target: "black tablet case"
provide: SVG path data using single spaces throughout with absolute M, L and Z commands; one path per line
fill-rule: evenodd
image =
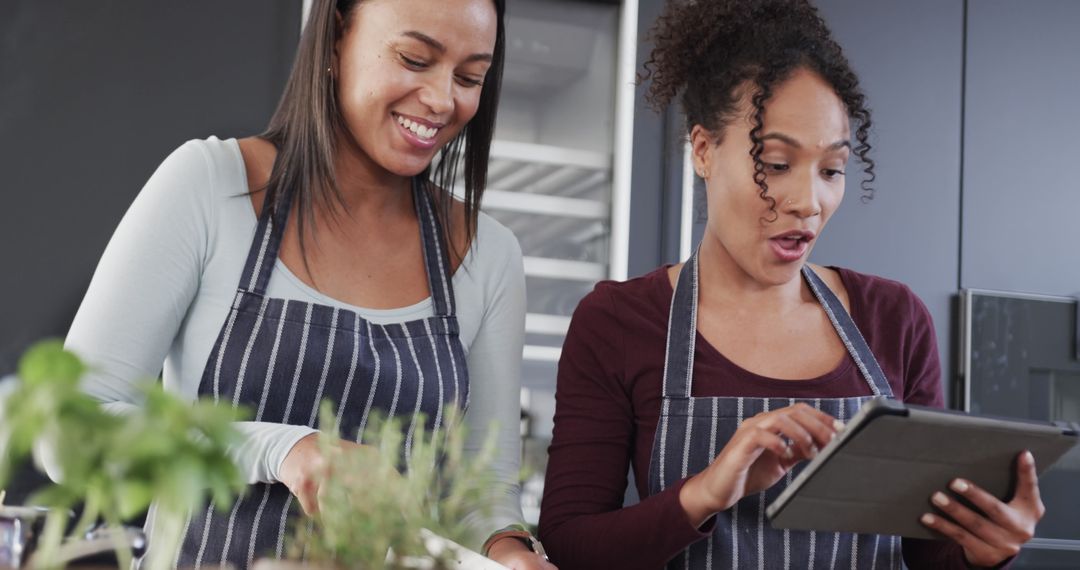
M 896 402 L 878 398 L 864 405 L 839 435 L 820 452 L 766 510 L 773 527 L 806 530 L 870 533 L 918 538 L 942 538 L 918 522 L 923 513 L 937 511 L 929 501 L 934 491 L 947 491 L 949 482 L 958 477 L 967 479 L 1000 498 L 1010 498 L 1015 477 L 1015 457 L 1026 448 L 1033 453 L 1040 474 L 1078 443 L 1077 425 L 990 418 Z

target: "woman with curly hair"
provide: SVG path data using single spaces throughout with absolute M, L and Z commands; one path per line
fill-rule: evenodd
M 1031 536 L 1042 511 L 1033 459 L 1026 452 L 1018 460 L 1016 498 L 1005 504 L 965 481 L 952 481 L 951 491 L 987 514 L 980 514 L 941 492 L 929 497 L 923 523 L 953 540 L 934 541 L 861 534 L 774 529 L 765 521 L 764 507 L 791 482 L 793 466 L 811 457 L 834 436 L 837 428 L 871 397 L 893 397 L 913 404 L 943 406 L 934 328 L 924 304 L 903 284 L 845 269 L 809 264 L 808 255 L 844 196 L 846 164 L 853 152 L 864 166 L 863 193 L 869 198 L 875 173 L 868 140 L 871 118 L 856 76 L 816 9 L 804 0 L 695 0 L 671 3 L 653 28 L 655 48 L 646 66 L 651 102 L 660 109 L 679 97 L 685 112 L 694 168 L 706 185 L 708 221 L 700 247 L 689 260 L 623 283 L 602 282 L 577 307 L 559 365 L 555 422 L 539 531 L 553 560 L 563 568 L 831 568 L 898 568 L 902 560 L 914 568 L 992 567 L 1007 562 Z M 628 468 L 633 468 L 641 503 L 622 508 Z M 930 514 L 932 504 L 946 516 Z

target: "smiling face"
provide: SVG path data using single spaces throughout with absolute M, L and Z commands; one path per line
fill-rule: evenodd
M 342 34 L 335 47 L 335 77 L 338 103 L 344 126 L 345 147 L 375 175 L 389 174 L 406 177 L 420 173 L 429 165 L 438 150 L 457 136 L 477 111 L 484 79 L 491 62 L 497 31 L 497 18 L 493 0 L 368 0 L 358 4 L 351 14 L 343 17 Z
M 818 74 L 799 68 L 785 81 L 774 87 L 772 97 L 766 102 L 761 136 L 764 147 L 760 158 L 765 165 L 767 196 L 775 200 L 775 214 L 754 180 L 754 163 L 750 153 L 753 108 L 747 96 L 739 102 L 734 118 L 727 123 L 721 140 L 698 124 L 692 128 L 691 137 L 694 166 L 706 183 L 708 202 L 708 219 L 703 248 L 711 254 L 715 253 L 725 266 L 763 285 L 779 285 L 795 279 L 819 236 L 844 195 L 844 171 L 850 154 L 849 123 L 845 107 L 831 86 Z

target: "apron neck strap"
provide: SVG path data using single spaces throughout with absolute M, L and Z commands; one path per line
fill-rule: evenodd
M 663 384 L 663 394 L 665 398 L 689 398 L 691 394 L 692 378 L 697 330 L 697 314 L 699 294 L 699 253 L 697 249 L 680 271 L 674 291 L 669 315 Z M 877 361 L 858 328 L 837 297 L 808 265 L 802 267 L 802 275 L 815 297 L 822 306 L 834 328 L 875 396 L 894 397 L 891 388 Z
M 456 314 L 456 305 L 449 268 L 448 245 L 450 241 L 449 236 L 443 232 L 439 217 L 436 212 L 434 195 L 426 189 L 426 183 L 418 177 L 414 177 L 412 183 L 414 203 L 421 230 L 422 246 L 428 278 L 429 287 L 434 306 L 434 311 L 437 316 L 448 316 Z M 446 208 L 453 207 L 451 202 Z
M 292 185 L 286 185 L 278 198 L 272 200 L 270 195 L 265 196 L 256 230 L 238 288 L 243 291 L 260 295 L 264 295 L 278 255 L 283 234 L 292 205 Z
M 669 315 L 665 361 L 663 377 L 663 396 L 669 398 L 689 398 L 691 394 L 691 386 L 696 338 L 696 329 L 699 279 L 698 274 L 698 253 L 696 249 L 680 271 L 674 290 Z
M 444 237 L 432 197 L 419 177 L 412 177 L 411 184 L 414 203 L 421 231 L 421 240 L 429 286 L 436 316 L 450 316 L 456 313 L 455 300 L 448 270 L 449 265 Z M 279 200 L 274 201 L 275 206 L 271 207 L 271 200 L 265 200 L 238 289 L 261 296 L 265 295 L 272 271 L 278 256 L 280 245 L 293 202 L 291 186 L 287 186 Z
M 833 292 L 807 263 L 802 269 L 802 274 L 809 287 L 822 306 L 834 328 L 875 396 L 893 397 L 892 390 L 885 375 L 860 331 L 843 305 Z

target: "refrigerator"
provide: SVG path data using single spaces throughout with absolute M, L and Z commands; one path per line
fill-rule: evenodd
M 527 292 L 526 331 L 522 370 L 523 508 L 527 522 L 537 524 L 547 448 L 551 438 L 557 365 L 566 331 L 577 303 L 602 279 L 626 279 L 635 62 L 637 53 L 637 3 L 570 0 L 512 0 L 507 7 L 507 54 L 498 119 L 482 210 L 512 230 L 523 250 Z

